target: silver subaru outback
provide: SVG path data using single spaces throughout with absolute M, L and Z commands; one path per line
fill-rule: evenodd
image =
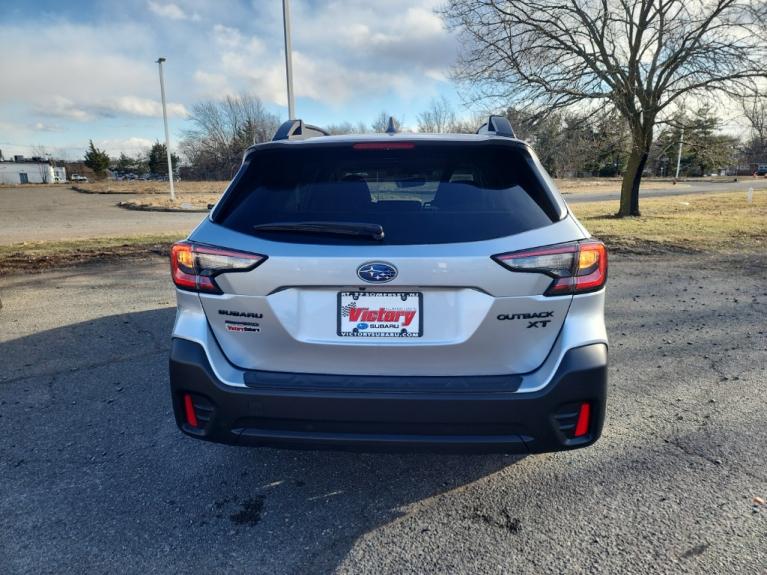
M 214 209 L 186 240 L 173 245 L 170 264 L 179 302 L 170 355 L 170 381 L 175 417 L 180 430 L 193 437 L 223 443 L 314 449 L 546 452 L 588 446 L 601 435 L 606 403 L 607 341 L 603 312 L 607 266 L 606 250 L 572 215 L 528 144 L 516 139 L 506 118 L 493 116 L 473 135 L 387 134 L 331 136 L 298 120 L 283 123 L 272 141 L 248 148 L 238 173 Z

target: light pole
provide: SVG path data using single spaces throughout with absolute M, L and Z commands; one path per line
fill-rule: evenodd
M 288 107 L 289 120 L 295 119 L 295 104 L 293 90 L 292 67 L 292 51 L 290 21 L 290 13 L 289 0 L 283 0 L 283 11 L 284 33 L 286 69 L 287 85 Z
M 675 179 L 678 180 L 679 178 L 681 159 L 683 143 L 684 133 L 684 127 L 682 127 L 679 145 L 677 161 Z
M 170 188 L 170 193 L 171 201 L 175 201 L 175 194 L 173 176 L 172 158 L 170 148 L 169 133 L 167 116 L 163 67 L 163 63 L 167 59 L 161 56 L 157 61 L 159 68 L 159 73 L 162 105 L 164 125 L 165 139 L 168 168 L 168 173 Z

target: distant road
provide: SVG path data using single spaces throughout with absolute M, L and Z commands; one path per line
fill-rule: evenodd
M 33 241 L 64 240 L 99 237 L 114 237 L 171 232 L 189 233 L 206 214 L 200 213 L 145 212 L 127 210 L 116 206 L 117 202 L 135 199 L 136 195 L 124 194 L 85 194 L 76 192 L 65 186 L 25 186 L 21 187 L 0 187 L 0 245 Z
M 148 212 L 126 210 L 115 206 L 118 202 L 137 198 L 130 194 L 85 194 L 76 192 L 65 186 L 23 186 L 19 187 L 0 187 L 0 245 L 34 241 L 66 240 L 99 237 L 112 237 L 177 232 L 181 235 L 187 235 L 205 216 L 201 213 Z M 751 186 L 759 190 L 767 190 L 767 180 L 754 180 L 748 179 L 737 182 L 721 183 L 693 182 L 667 188 L 641 191 L 642 198 L 728 191 L 739 191 L 743 193 Z M 619 199 L 618 191 L 568 193 L 564 195 L 567 202 L 572 203 Z
M 761 179 L 755 180 L 749 177 L 745 177 L 736 182 L 693 182 L 681 183 L 675 186 L 670 184 L 668 188 L 658 189 L 640 190 L 640 198 L 674 196 L 699 193 L 732 192 L 741 191 L 745 194 L 749 187 L 760 190 L 767 190 L 767 179 Z M 603 191 L 599 192 L 580 192 L 562 193 L 567 203 L 576 203 L 596 201 L 617 200 L 620 196 L 619 191 Z

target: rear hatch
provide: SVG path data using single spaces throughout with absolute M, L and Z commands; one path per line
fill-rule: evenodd
M 189 239 L 195 242 L 266 256 L 254 269 L 220 274 L 214 279 L 220 293 L 199 295 L 211 329 L 227 359 L 240 368 L 285 372 L 364 375 L 480 375 L 523 373 L 534 370 L 546 359 L 566 318 L 572 295 L 545 296 L 553 278 L 543 273 L 512 271 L 491 256 L 581 239 L 584 234 L 565 209 L 526 145 L 480 138 L 470 142 L 405 141 L 400 139 L 322 144 L 312 142 L 269 144 L 250 153 L 232 185 L 211 216 Z

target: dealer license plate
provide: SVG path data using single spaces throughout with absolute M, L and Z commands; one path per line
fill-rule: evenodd
M 338 310 L 337 335 L 348 337 L 420 337 L 422 333 L 422 292 L 378 292 L 354 291 L 338 293 Z

